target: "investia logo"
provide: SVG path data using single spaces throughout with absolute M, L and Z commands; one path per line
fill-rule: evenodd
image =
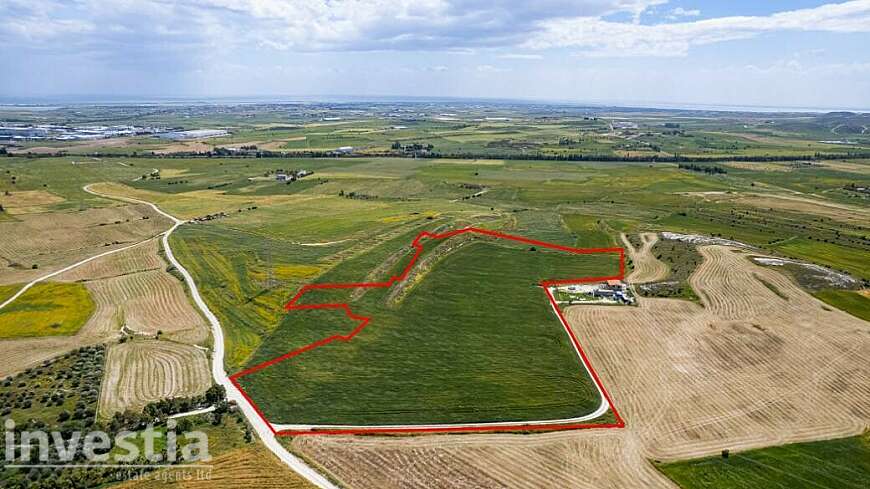
M 151 423 L 143 431 L 120 431 L 113 437 L 103 431 L 91 431 L 86 433 L 78 431 L 67 432 L 32 430 L 19 432 L 15 430 L 16 424 L 13 419 L 5 419 L 5 461 L 7 467 L 37 466 L 90 465 L 128 465 L 144 462 L 148 465 L 168 465 L 178 462 L 201 462 L 210 460 L 207 435 L 202 431 L 176 432 L 177 423 L 173 420 L 167 421 L 165 430 L 157 430 Z

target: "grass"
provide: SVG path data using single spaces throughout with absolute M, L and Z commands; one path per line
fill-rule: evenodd
M 870 434 L 866 434 L 834 440 L 785 445 L 731 454 L 729 458 L 713 457 L 657 465 L 658 469 L 684 489 L 698 489 L 705 488 L 728 489 L 778 488 L 797 489 L 840 488 L 865 488 L 870 477 Z
M 95 305 L 86 287 L 78 283 L 37 283 L 0 311 L 0 338 L 16 338 L 75 334 L 87 321 L 95 309 Z M 0 286 L 0 297 L 10 290 L 17 291 L 21 286 Z
M 594 216 L 590 216 L 578 214 L 563 215 L 563 219 L 568 228 L 577 235 L 576 247 L 585 248 L 614 247 L 615 243 L 614 237 L 608 233 L 605 223 Z
M 346 291 L 331 292 L 309 300 L 351 301 L 353 312 L 374 318 L 369 326 L 349 342 L 333 342 L 239 379 L 272 422 L 331 424 L 371 424 L 438 423 L 568 418 L 588 413 L 599 405 L 598 395 L 537 282 L 546 278 L 572 278 L 615 273 L 616 257 L 601 255 L 576 255 L 486 241 L 475 240 L 453 252 L 440 255 L 437 246 L 431 251 L 437 262 L 397 300 L 387 289 L 371 289 L 359 298 Z M 248 364 L 252 365 L 330 335 L 347 332 L 357 325 L 337 310 L 291 312 Z M 394 273 L 406 262 L 402 258 L 387 272 Z
M 638 285 L 637 290 L 641 295 L 649 297 L 661 297 L 680 298 L 697 302 L 701 301 L 688 282 L 689 277 L 703 260 L 694 244 L 676 240 L 661 239 L 651 248 L 651 253 L 659 260 L 669 266 L 669 274 L 663 281 Z
M 857 291 L 837 289 L 826 289 L 814 293 L 813 295 L 824 302 L 866 321 L 870 321 L 870 298 L 866 295 L 866 291 Z

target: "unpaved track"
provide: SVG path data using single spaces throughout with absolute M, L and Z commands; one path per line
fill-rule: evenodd
M 666 279 L 669 273 L 669 267 L 664 263 L 658 260 L 652 253 L 652 249 L 659 239 L 657 233 L 640 233 L 642 244 L 639 248 L 635 249 L 624 233 L 620 235 L 622 241 L 632 261 L 634 269 L 625 279 L 630 283 L 647 283 L 660 281 Z
M 591 430 L 533 435 L 473 435 L 402 438 L 299 437 L 292 443 L 355 488 L 537 487 L 620 488 L 676 487 L 653 468 L 648 459 L 671 460 L 717 454 L 721 449 L 742 450 L 786 443 L 841 437 L 861 433 L 870 423 L 870 324 L 837 310 L 830 311 L 775 270 L 756 266 L 737 250 L 717 245 L 699 248 L 705 260 L 689 280 L 706 307 L 676 299 L 642 299 L 638 307 L 580 306 L 569 308 L 566 315 L 626 421 L 626 429 Z M 763 278 L 789 299 L 783 299 L 758 280 Z
M 119 334 L 117 322 L 115 318 L 116 305 L 110 300 L 103 300 L 100 295 L 95 295 L 96 310 L 76 335 L 33 338 L 12 339 L 0 341 L 0 356 L 4 361 L 0 363 L 0 377 L 16 373 L 61 354 L 79 347 L 101 343 L 109 339 L 116 338 Z M 105 268 L 102 262 L 121 256 L 134 256 L 147 255 L 148 240 L 136 244 L 101 253 L 33 280 L 2 304 L 0 309 L 11 303 L 32 286 L 41 281 L 53 278 L 60 280 L 77 280 L 94 271 Z M 121 260 L 114 260 L 120 274 L 130 269 L 120 266 L 121 263 L 131 263 L 136 261 L 125 258 Z
M 39 213 L 19 215 L 16 221 L 0 222 L 0 284 L 10 284 L 28 282 L 71 265 L 76 266 L 85 259 L 101 256 L 159 235 L 170 226 L 170 222 L 145 205 L 125 205 L 116 207 L 89 209 L 84 211 Z M 38 269 L 31 269 L 32 264 L 38 265 Z
M 172 220 L 174 224 L 162 237 L 162 241 L 167 260 L 182 274 L 195 303 L 210 324 L 214 341 L 214 349 L 212 353 L 212 376 L 215 382 L 226 389 L 227 398 L 237 404 L 266 447 L 284 463 L 298 474 L 316 486 L 325 489 L 338 489 L 334 484 L 291 453 L 281 445 L 268 425 L 258 414 L 229 379 L 224 368 L 225 348 L 222 329 L 219 321 L 205 303 L 192 276 L 174 256 L 170 247 L 169 238 L 172 232 L 185 222 L 163 211 L 153 203 L 131 198 L 101 194 L 85 186 L 82 190 L 102 197 L 148 205 L 156 212 Z

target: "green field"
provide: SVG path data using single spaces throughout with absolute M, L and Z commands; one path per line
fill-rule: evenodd
M 829 304 L 866 321 L 870 321 L 870 298 L 861 292 L 849 290 L 826 289 L 813 294 L 819 299 Z
M 714 488 L 719 489 L 744 489 L 767 488 L 802 489 L 835 488 L 850 489 L 866 488 L 870 475 L 870 432 L 863 435 L 834 440 L 786 445 L 730 454 L 730 458 L 714 457 L 657 465 L 658 469 L 684 489 Z
M 371 323 L 353 340 L 333 342 L 239 379 L 272 422 L 327 424 L 412 424 L 559 419 L 579 416 L 595 410 L 601 400 L 537 281 L 549 278 L 571 278 L 614 274 L 617 269 L 616 255 L 577 255 L 483 240 L 474 240 L 453 252 L 444 249 L 449 243 L 439 243 L 429 253 L 437 263 L 399 295 L 388 289 L 370 289 L 360 297 L 346 291 L 314 293 L 303 296 L 303 303 L 349 301 L 355 314 L 372 317 Z M 338 309 L 291 312 L 249 362 L 251 366 L 327 336 L 347 333 L 357 325 Z M 408 257 L 404 257 L 382 271 L 384 278 L 398 271 Z M 322 279 L 349 275 L 339 268 Z
M 94 311 L 95 305 L 86 287 L 77 283 L 38 283 L 0 311 L 0 338 L 13 338 L 43 336 L 66 335 L 73 335 L 83 326 Z M 21 286 L 2 286 L 0 290 L 0 295 L 11 295 L 8 290 L 17 291 Z

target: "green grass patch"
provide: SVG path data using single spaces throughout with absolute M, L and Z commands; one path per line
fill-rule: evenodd
M 576 234 L 577 238 L 575 247 L 586 248 L 611 247 L 615 245 L 614 237 L 608 233 L 607 228 L 603 221 L 595 216 L 591 216 L 578 214 L 567 214 L 562 216 L 565 223 L 572 232 Z
M 866 321 L 870 321 L 870 299 L 864 293 L 857 291 L 837 289 L 826 289 L 813 293 L 814 296 L 828 304 L 844 311 Z
M 537 283 L 542 279 L 599 276 L 614 273 L 617 267 L 616 255 L 574 255 L 486 240 L 474 240 L 449 253 L 427 246 L 427 256 L 436 256 L 436 263 L 396 302 L 392 289 L 370 289 L 360 296 L 346 290 L 320 295 L 317 300 L 349 301 L 354 313 L 372 317 L 370 325 L 349 342 L 335 341 L 239 379 L 272 422 L 326 424 L 409 424 L 555 419 L 579 416 L 594 410 L 600 403 L 597 391 L 579 361 L 566 334 Z M 337 309 L 318 311 L 292 311 L 249 363 L 249 367 L 330 335 L 349 332 L 356 324 Z M 401 258 L 386 271 L 393 274 L 406 263 Z
M 651 253 L 660 261 L 668 265 L 670 271 L 668 277 L 664 281 L 646 284 L 640 284 L 635 287 L 640 295 L 650 297 L 659 297 L 680 298 L 697 302 L 701 301 L 688 282 L 689 277 L 701 263 L 703 259 L 697 250 L 696 245 L 682 241 L 661 239 L 653 246 Z
M 37 283 L 0 311 L 0 338 L 10 338 L 65 335 L 75 334 L 85 323 L 94 311 L 95 305 L 86 287 L 78 283 L 49 283 Z M 0 287 L 0 296 L 7 294 L 8 290 L 17 291 L 20 285 Z
M 834 440 L 785 445 L 731 454 L 727 459 L 720 456 L 657 465 L 658 469 L 684 489 L 699 489 L 703 488 L 732 489 L 776 488 L 799 489 L 837 488 L 850 489 L 866 488 L 870 475 L 870 434 L 866 433 L 862 435 Z

